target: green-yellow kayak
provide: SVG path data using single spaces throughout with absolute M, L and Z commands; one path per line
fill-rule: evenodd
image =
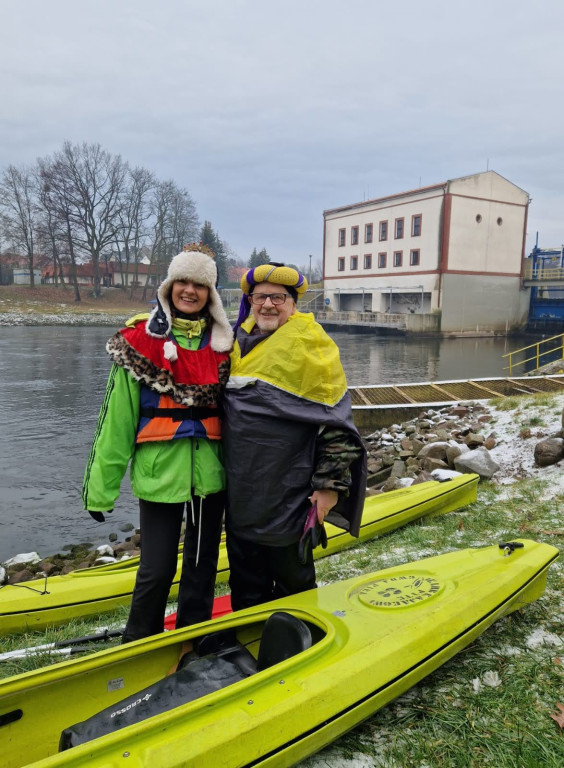
M 558 549 L 526 539 L 502 545 L 456 551 L 339 582 L 188 628 L 173 631 L 0 681 L 0 733 L 3 768 L 103 767 L 160 768 L 215 766 L 289 766 L 322 748 L 426 676 L 474 640 L 496 620 L 538 598 L 544 590 L 548 568 L 558 555 Z
M 0 635 L 39 629 L 63 623 L 70 619 L 97 615 L 130 602 L 140 558 L 135 557 L 117 563 L 80 570 L 64 575 L 13 585 L 6 585 L 0 589 Z M 339 528 L 326 524 L 328 543 L 327 549 L 315 548 L 313 557 L 322 557 L 385 533 L 426 515 L 450 512 L 475 501 L 479 477 L 473 473 L 442 482 L 432 481 L 366 498 L 359 539 L 354 538 Z M 217 582 L 225 582 L 229 577 L 229 568 L 225 546 L 223 541 L 219 557 Z M 180 575 L 181 553 L 170 597 L 174 598 L 177 594 Z

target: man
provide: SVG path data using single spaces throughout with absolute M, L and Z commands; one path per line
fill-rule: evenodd
M 231 374 L 225 393 L 224 458 L 228 481 L 226 524 L 232 606 L 236 610 L 316 587 L 312 549 L 299 546 L 310 507 L 315 504 L 320 524 L 329 514 L 329 520 L 358 536 L 366 485 L 366 453 L 352 419 L 352 411 L 337 347 L 311 315 L 297 311 L 296 301 L 307 289 L 307 281 L 298 271 L 282 264 L 269 263 L 247 271 L 241 281 L 243 294 L 231 362 Z

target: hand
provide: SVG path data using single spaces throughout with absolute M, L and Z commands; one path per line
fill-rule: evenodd
M 320 523 L 317 516 L 317 506 L 313 504 L 307 515 L 302 535 L 299 541 L 298 552 L 298 556 L 301 563 L 305 565 L 308 561 L 310 554 L 317 546 L 321 545 L 323 549 L 327 548 L 327 537 L 323 523 Z
M 101 523 L 105 522 L 105 519 L 104 514 L 107 514 L 112 512 L 112 510 L 108 510 L 104 513 L 99 511 L 95 511 L 87 510 L 90 516 L 97 522 Z
M 337 504 L 338 498 L 338 494 L 336 491 L 327 489 L 315 490 L 310 499 L 312 505 L 317 505 L 317 515 L 319 523 L 322 523 L 333 507 Z

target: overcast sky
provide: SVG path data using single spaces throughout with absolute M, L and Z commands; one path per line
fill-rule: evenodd
M 89 4 L 75 0 L 0 0 L 0 171 L 10 164 L 25 165 L 60 148 L 64 140 L 94 143 L 189 190 L 202 221 L 208 218 L 220 236 L 245 260 L 254 247 L 266 248 L 272 258 L 306 264 L 311 253 L 315 264 L 322 256 L 323 210 L 491 169 L 501 174 L 531 195 L 527 249 L 533 246 L 537 230 L 541 247 L 559 247 L 564 241 L 564 2 L 560 0 L 395 0 L 197 0 L 98 0 Z

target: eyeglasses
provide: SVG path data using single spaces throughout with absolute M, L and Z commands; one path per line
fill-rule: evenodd
M 264 305 L 268 298 L 274 306 L 278 306 L 284 304 L 285 300 L 291 294 L 285 293 L 278 293 L 268 294 L 260 293 L 250 294 L 249 298 L 250 302 L 255 305 Z

